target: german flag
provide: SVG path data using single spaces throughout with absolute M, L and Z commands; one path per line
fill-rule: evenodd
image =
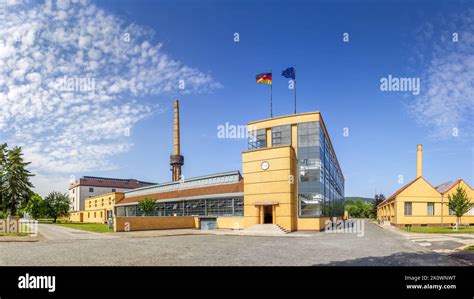
M 261 73 L 256 76 L 256 82 L 260 84 L 272 84 L 272 73 Z

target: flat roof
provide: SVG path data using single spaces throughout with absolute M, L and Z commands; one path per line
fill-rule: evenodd
M 298 118 L 309 116 L 313 115 L 318 116 L 318 122 L 322 123 L 322 128 L 327 137 L 329 144 L 330 149 L 334 156 L 337 166 L 339 169 L 343 178 L 345 179 L 343 172 L 341 168 L 330 137 L 321 113 L 320 111 L 315 111 L 311 112 L 308 112 L 292 114 L 263 119 L 261 120 L 249 122 L 246 126 L 251 126 L 267 122 L 271 123 L 271 122 L 285 119 Z M 303 123 L 309 121 L 303 121 L 299 122 L 290 122 L 287 124 L 294 124 Z M 270 126 L 264 128 L 270 128 Z

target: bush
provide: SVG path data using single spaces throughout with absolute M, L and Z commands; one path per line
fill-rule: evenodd
M 6 219 L 8 215 L 6 212 L 2 211 L 0 211 L 0 219 Z
M 350 217 L 357 218 L 369 218 L 371 214 L 372 208 L 372 204 L 368 203 L 361 199 L 358 199 L 354 200 L 350 200 L 346 201 L 345 205 L 345 209 L 347 210 Z
M 155 211 L 156 204 L 155 200 L 149 198 L 145 198 L 145 199 L 139 201 L 138 204 L 139 209 L 142 211 L 144 217 L 145 216 L 149 216 L 153 215 L 154 209 Z

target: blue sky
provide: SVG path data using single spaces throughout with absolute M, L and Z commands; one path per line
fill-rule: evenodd
M 272 69 L 274 74 L 273 97 L 274 116 L 285 115 L 293 112 L 292 94 L 280 74 L 285 67 L 296 65 L 298 112 L 321 111 L 346 180 L 346 196 L 373 196 L 375 191 L 388 195 L 400 187 L 398 180 L 401 174 L 406 184 L 415 177 L 416 143 L 424 144 L 424 176 L 434 185 L 461 177 L 473 186 L 473 116 L 474 82 L 472 78 L 474 67 L 472 23 L 474 19 L 474 6 L 466 1 L 335 1 L 226 1 L 100 1 L 83 4 L 53 3 L 28 3 L 2 9 L 12 18 L 12 12 L 35 11 L 56 20 L 44 27 L 50 18 L 32 24 L 35 39 L 24 52 L 32 57 L 43 48 L 59 48 L 54 54 L 64 58 L 65 70 L 58 74 L 46 65 L 25 68 L 24 78 L 36 68 L 55 78 L 65 76 L 93 76 L 97 83 L 97 101 L 64 106 L 58 103 L 54 110 L 62 107 L 65 112 L 54 119 L 77 113 L 77 120 L 88 120 L 88 127 L 69 119 L 56 130 L 31 132 L 31 127 L 47 126 L 49 119 L 35 116 L 25 119 L 8 110 L 8 117 L 0 118 L 1 138 L 24 146 L 37 176 L 35 183 L 42 194 L 52 187 L 59 188 L 72 176 L 91 175 L 141 179 L 148 181 L 162 182 L 170 180 L 169 155 L 172 150 L 172 99 L 176 96 L 180 99 L 182 152 L 185 157 L 184 176 L 190 177 L 225 171 L 241 169 L 241 153 L 247 146 L 245 139 L 217 139 L 217 127 L 226 123 L 240 125 L 269 116 L 269 87 L 255 83 L 255 74 Z M 411 92 L 381 92 L 380 79 L 388 76 L 421 78 L 421 94 L 415 97 Z M 7 64 L 14 56 L 9 49 L 28 44 L 28 31 L 17 24 L 6 24 L 24 36 L 20 43 L 9 43 L 7 33 L 3 32 L 4 43 L 0 47 L 0 56 Z M 15 106 L 15 93 L 4 87 L 6 106 Z M 95 24 L 101 33 L 75 29 L 86 23 Z M 154 61 L 152 55 L 139 59 L 159 44 L 153 54 L 163 60 Z M 114 42 L 129 33 L 131 40 L 128 44 Z M 175 88 L 181 78 L 187 83 L 185 91 Z M 140 88 L 129 74 L 136 74 L 144 87 Z M 112 84 L 119 81 L 115 89 L 102 87 L 101 82 Z M 130 127 L 130 136 L 113 133 Z M 108 124 L 97 130 L 89 128 L 102 121 Z M 459 42 L 453 43 L 452 32 L 459 32 Z M 344 31 L 349 33 L 349 43 L 342 42 Z M 87 63 L 76 69 L 72 60 Z M 76 98 L 60 95 L 65 103 Z M 57 144 L 48 151 L 43 150 L 53 141 Z M 88 54 L 84 60 L 74 53 L 81 52 Z M 238 33 L 241 41 L 234 43 L 234 33 Z M 57 30 L 66 23 L 65 35 Z M 343 136 L 344 127 L 349 129 L 349 136 Z M 452 136 L 453 128 L 457 128 L 459 136 Z M 14 134 L 13 126 L 25 135 Z M 22 82 L 15 73 L 17 86 Z M 38 63 L 45 64 L 45 59 L 37 59 Z

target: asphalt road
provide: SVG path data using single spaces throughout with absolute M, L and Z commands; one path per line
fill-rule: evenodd
M 38 224 L 38 231 L 40 235 L 44 238 L 48 240 L 60 241 L 69 240 L 78 240 L 101 239 L 110 239 L 115 237 L 107 234 L 97 233 L 79 230 L 59 226 L 51 224 Z
M 464 265 L 449 257 L 439 254 L 420 246 L 398 234 L 366 222 L 364 237 L 359 237 L 355 234 L 333 234 L 321 232 L 305 238 L 210 235 L 152 236 L 136 237 L 140 234 L 124 234 L 113 236 L 103 235 L 97 238 L 94 233 L 79 234 L 54 227 L 41 227 L 43 233 L 52 239 L 37 242 L 19 243 L 0 242 L 0 265 L 78 265 L 99 266 L 103 265 L 184 266 L 245 266 L 260 265 L 264 266 L 321 265 L 391 265 L 414 266 L 420 265 L 437 266 Z

